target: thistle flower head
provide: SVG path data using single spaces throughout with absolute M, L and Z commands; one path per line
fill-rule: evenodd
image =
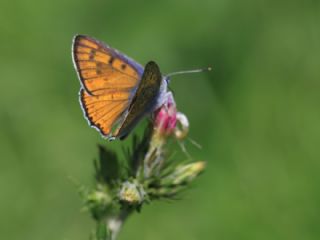
M 165 101 L 153 114 L 153 121 L 148 127 L 142 139 L 139 141 L 137 137 L 133 137 L 133 146 L 131 151 L 127 152 L 127 163 L 121 161 L 115 153 L 99 145 L 99 160 L 95 162 L 95 172 L 96 185 L 94 189 L 89 191 L 85 199 L 86 208 L 90 210 L 97 223 L 97 237 L 99 232 L 103 232 L 101 239 L 106 239 L 109 229 L 113 239 L 114 239 L 124 219 L 135 210 L 139 212 L 144 203 L 159 199 L 167 198 L 174 199 L 180 192 L 188 187 L 192 181 L 204 171 L 206 165 L 205 162 L 194 162 L 186 164 L 181 161 L 168 158 L 167 144 L 169 138 L 173 138 L 179 141 L 183 140 L 187 135 L 189 130 L 189 125 L 188 118 L 182 113 L 177 111 L 177 106 L 171 93 L 169 92 Z M 101 221 L 107 221 L 107 228 L 101 227 Z
M 169 93 L 166 100 L 164 103 L 155 113 L 154 125 L 155 129 L 155 134 L 157 134 L 162 137 L 167 137 L 171 135 L 172 135 L 179 140 L 181 140 L 186 137 L 187 134 L 189 129 L 189 123 L 187 117 L 182 113 L 177 111 L 176 104 L 173 97 L 171 93 Z
M 129 205 L 139 205 L 143 203 L 145 199 L 146 194 L 143 188 L 143 186 L 137 181 L 135 180 L 131 182 L 129 181 L 127 181 L 123 182 L 120 188 L 118 197 L 121 202 L 126 203 Z
M 177 114 L 176 105 L 172 97 L 173 96 L 169 96 L 166 102 L 156 111 L 155 116 L 154 124 L 155 126 L 155 131 L 159 134 L 164 136 L 168 136 L 173 133 L 176 127 L 177 121 Z

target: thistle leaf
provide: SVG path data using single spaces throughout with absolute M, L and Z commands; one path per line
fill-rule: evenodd
M 115 153 L 100 145 L 98 145 L 99 151 L 99 162 L 95 161 L 96 179 L 99 182 L 104 182 L 110 185 L 114 184 L 114 183 L 120 176 L 120 166 L 119 161 L 116 154 Z

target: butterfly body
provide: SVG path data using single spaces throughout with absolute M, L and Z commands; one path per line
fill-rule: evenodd
M 115 138 L 124 139 L 141 119 L 145 116 L 153 112 L 162 105 L 168 93 L 167 88 L 167 78 L 161 75 L 158 65 L 152 61 L 146 64 L 145 68 L 130 58 L 105 44 L 90 37 L 81 35 L 74 36 L 72 52 L 74 65 L 81 83 L 80 96 L 80 101 L 84 114 L 90 125 L 96 129 L 105 137 L 111 140 Z

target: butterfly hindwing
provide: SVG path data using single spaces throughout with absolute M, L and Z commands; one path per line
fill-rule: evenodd
M 129 104 L 128 102 L 129 94 L 127 93 L 123 93 L 115 95 L 111 101 L 110 99 L 110 95 L 90 96 L 84 89 L 80 89 L 80 100 L 84 113 L 90 124 L 92 126 L 99 130 L 104 136 L 109 136 L 111 132 L 114 125 L 124 112 Z

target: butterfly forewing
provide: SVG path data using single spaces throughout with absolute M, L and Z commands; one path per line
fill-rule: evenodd
M 129 107 L 129 111 L 125 118 L 123 122 L 117 130 L 115 134 L 121 139 L 125 138 L 142 117 L 147 114 L 151 112 L 156 104 L 156 102 L 159 93 L 162 80 L 162 76 L 159 67 L 155 62 L 151 61 L 146 64 L 144 72 L 137 90 L 133 99 Z
M 92 38 L 85 36 L 79 35 L 74 38 L 73 47 L 73 58 L 74 64 L 83 88 L 80 92 L 80 101 L 86 117 L 92 126 L 98 129 L 104 136 L 108 136 L 112 135 L 112 129 L 121 119 L 126 113 L 128 109 L 139 84 L 143 70 L 142 66 L 122 54 L 102 43 Z
M 85 36 L 79 35 L 74 38 L 73 49 L 73 59 L 81 82 L 85 90 L 92 95 L 98 95 L 97 91 L 101 91 L 101 89 L 119 89 L 123 88 L 130 89 L 134 89 L 137 85 L 140 79 L 143 69 L 139 64 L 135 63 L 127 57 L 104 44 L 92 38 Z

